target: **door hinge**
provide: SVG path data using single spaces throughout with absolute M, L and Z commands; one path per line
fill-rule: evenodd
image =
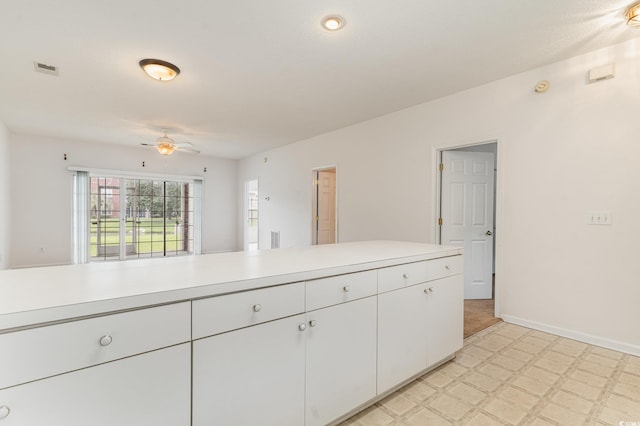
M 440 163 L 439 168 L 440 171 L 442 172 L 444 169 L 444 164 L 442 163 Z
M 438 225 L 441 225 L 439 226 L 443 225 L 443 220 L 442 218 L 438 218 Z

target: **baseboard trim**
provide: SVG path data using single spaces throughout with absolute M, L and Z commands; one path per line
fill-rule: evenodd
M 501 314 L 501 318 L 506 322 L 541 331 L 578 341 L 629 354 L 636 356 L 640 356 L 640 346 L 601 337 L 568 329 L 528 320 L 508 315 Z

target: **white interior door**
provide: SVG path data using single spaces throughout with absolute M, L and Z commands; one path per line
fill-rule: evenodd
M 495 158 L 493 153 L 454 151 L 442 151 L 442 168 L 441 216 L 442 220 L 441 231 L 441 244 L 464 247 L 464 299 L 492 299 L 492 288 L 494 229 L 494 176 Z
M 320 170 L 316 172 L 316 188 L 315 213 L 315 219 L 314 223 L 315 227 L 315 244 L 331 244 L 336 242 L 336 169 L 328 169 L 326 170 Z

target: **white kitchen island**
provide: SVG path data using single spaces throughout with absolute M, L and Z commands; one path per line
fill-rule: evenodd
M 0 271 L 0 425 L 256 425 L 322 425 L 336 422 L 378 400 L 401 385 L 450 358 L 462 347 L 463 325 L 462 248 L 393 241 L 372 241 L 298 248 L 118 262 Z

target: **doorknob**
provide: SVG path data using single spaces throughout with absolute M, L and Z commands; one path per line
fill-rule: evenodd
M 489 236 L 493 235 L 492 231 L 488 230 L 487 232 L 486 230 L 486 235 Z

